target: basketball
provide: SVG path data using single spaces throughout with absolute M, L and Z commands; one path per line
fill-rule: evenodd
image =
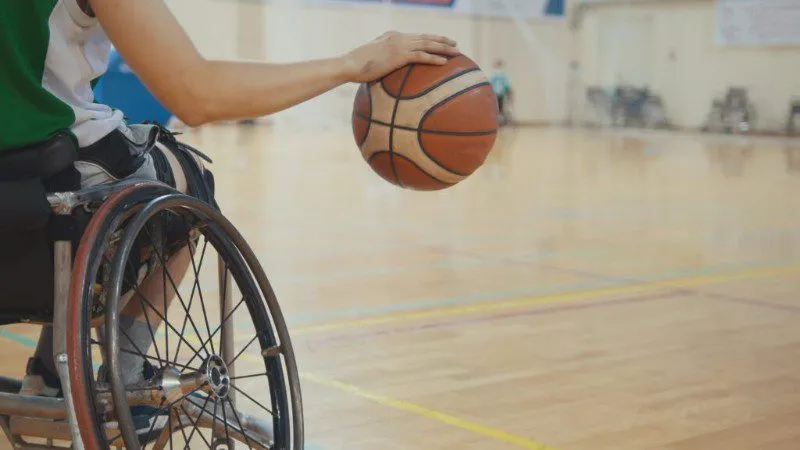
M 495 142 L 498 126 L 498 109 L 496 96 L 486 76 L 474 61 L 462 55 L 451 58 L 444 66 L 414 64 L 403 67 L 381 79 L 359 87 L 354 104 L 352 120 L 353 134 L 364 158 L 376 173 L 389 182 L 404 188 L 427 191 L 444 189 L 465 179 L 482 165 Z

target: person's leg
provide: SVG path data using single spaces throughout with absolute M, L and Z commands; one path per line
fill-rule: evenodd
M 499 114 L 499 121 L 502 126 L 505 122 L 505 99 L 504 95 L 497 95 L 498 106 Z
M 89 164 L 79 161 L 76 165 L 81 173 L 82 187 L 113 182 L 126 176 L 120 176 L 119 172 L 127 164 L 134 166 L 131 160 L 142 156 L 146 162 L 135 165 L 135 172 L 128 176 L 162 181 L 185 193 L 189 192 L 187 178 L 175 152 L 180 151 L 160 144 L 150 152 L 159 156 L 162 162 L 160 171 L 156 170 L 152 155 L 143 155 L 130 151 L 125 139 L 144 139 L 148 129 L 131 127 L 122 140 L 118 134 L 102 141 L 91 151 Z M 144 370 L 144 359 L 134 347 L 146 354 L 153 342 L 153 335 L 161 323 L 159 314 L 164 315 L 175 295 L 171 282 L 167 281 L 166 293 L 164 287 L 164 276 L 161 267 L 157 267 L 139 284 L 139 292 L 151 302 L 157 313 L 134 297 L 128 303 L 121 313 L 121 320 L 123 335 L 120 342 L 122 348 L 134 353 L 123 352 L 120 356 L 123 371 L 130 376 L 131 381 L 140 380 Z M 57 395 L 61 388 L 53 360 L 52 327 L 43 327 L 37 348 L 28 366 L 29 370 L 25 382 L 31 388 L 26 391 L 32 395 Z M 167 257 L 167 269 L 176 286 L 180 285 L 191 261 L 188 246 Z M 122 157 L 121 153 L 131 158 Z
M 141 351 L 146 353 L 152 345 L 155 334 L 162 321 L 162 317 L 167 317 L 167 311 L 176 295 L 172 282 L 179 287 L 181 282 L 189 267 L 191 255 L 189 249 L 185 247 L 168 258 L 166 265 L 166 275 L 163 266 L 159 266 L 139 284 L 138 293 L 134 293 L 120 314 L 120 322 L 123 332 L 120 341 L 120 347 L 123 351 L 119 356 L 121 370 L 126 384 L 131 384 L 147 378 L 145 358 L 138 354 Z
M 145 359 L 139 352 L 147 352 L 153 344 L 156 332 L 161 325 L 162 317 L 168 318 L 167 311 L 177 295 L 174 287 L 179 287 L 191 263 L 191 254 L 188 246 L 193 244 L 188 245 L 169 255 L 159 253 L 154 260 L 158 265 L 139 285 L 138 289 L 121 311 L 120 324 L 123 332 L 120 342 L 121 349 L 126 351 L 120 353 L 120 364 L 126 384 L 138 382 L 147 377 Z M 160 142 L 151 152 L 148 162 L 155 167 L 167 168 L 167 174 L 161 173 L 155 174 L 156 178 L 171 185 L 181 192 L 191 194 L 193 190 L 190 186 L 189 178 L 181 165 L 176 142 Z M 161 257 L 166 260 L 166 275 L 160 261 Z M 196 158 L 191 159 L 203 170 L 202 166 Z M 155 163 L 156 158 L 161 162 Z M 181 308 L 181 313 L 186 314 Z

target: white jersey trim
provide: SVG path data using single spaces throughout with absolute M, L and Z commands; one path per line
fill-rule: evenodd
M 52 12 L 48 22 L 50 34 L 42 83 L 43 87 L 71 108 L 75 117 L 71 129 L 81 147 L 93 144 L 123 123 L 123 113 L 107 106 L 94 103 L 94 96 L 90 85 L 91 81 L 104 73 L 108 67 L 111 45 L 104 31 L 96 20 L 85 14 L 74 0 L 59 0 Z

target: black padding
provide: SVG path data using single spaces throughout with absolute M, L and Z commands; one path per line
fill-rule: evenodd
M 11 182 L 0 182 L 0 233 L 11 232 L 33 229 L 42 229 L 50 216 L 51 210 L 46 198 L 46 192 L 41 180 L 37 179 Z M 0 252 L 7 253 L 5 249 L 0 248 Z
M 165 154 L 159 149 L 150 152 L 152 157 L 158 180 L 172 187 L 176 187 L 175 178 L 170 165 Z
M 45 142 L 21 148 L 3 150 L 0 154 L 0 324 L 18 322 L 23 320 L 50 321 L 53 313 L 54 271 L 51 233 L 59 234 L 73 238 L 80 233 L 75 221 L 68 217 L 55 220 L 46 197 L 47 192 L 77 190 L 80 184 L 80 175 L 74 167 L 78 146 L 69 134 L 59 134 Z
M 46 230 L 51 214 L 49 204 L 46 199 L 45 189 L 40 178 L 30 180 L 0 183 L 0 322 L 5 323 L 17 322 L 21 320 L 51 320 L 53 309 L 53 255 L 51 249 L 51 241 Z
M 74 140 L 70 135 L 61 133 L 55 136 L 47 141 L 33 145 L 12 149 L 6 149 L 0 152 L 0 181 L 16 181 L 34 178 L 45 179 L 53 177 L 72 166 L 77 156 L 77 146 Z
M 135 173 L 145 162 L 145 154 L 155 143 L 156 132 L 151 133 L 152 137 L 141 145 L 129 140 L 120 130 L 114 130 L 106 136 L 90 146 L 78 149 L 79 160 L 97 164 L 117 179 L 123 179 Z
M 54 284 L 53 259 L 48 238 L 42 229 L 30 229 L 13 232 L 0 232 L 0 300 L 0 320 L 7 323 L 23 319 L 40 320 L 48 320 L 52 317 Z

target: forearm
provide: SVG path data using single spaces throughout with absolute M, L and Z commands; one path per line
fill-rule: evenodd
M 199 125 L 207 122 L 264 116 L 290 107 L 337 87 L 347 81 L 370 82 L 409 63 L 444 64 L 447 56 L 459 54 L 453 41 L 440 36 L 387 33 L 375 40 L 351 51 L 345 57 L 284 65 L 231 62 L 211 62 L 203 58 L 162 0 L 89 0 L 103 28 L 127 63 L 156 97 L 174 114 L 189 125 Z
M 288 108 L 310 99 L 341 85 L 347 81 L 345 62 L 339 58 L 288 64 L 271 64 L 215 61 L 202 61 L 200 70 L 185 74 L 190 91 L 186 97 L 178 101 L 184 104 L 179 106 L 184 117 L 193 124 L 265 116 Z

